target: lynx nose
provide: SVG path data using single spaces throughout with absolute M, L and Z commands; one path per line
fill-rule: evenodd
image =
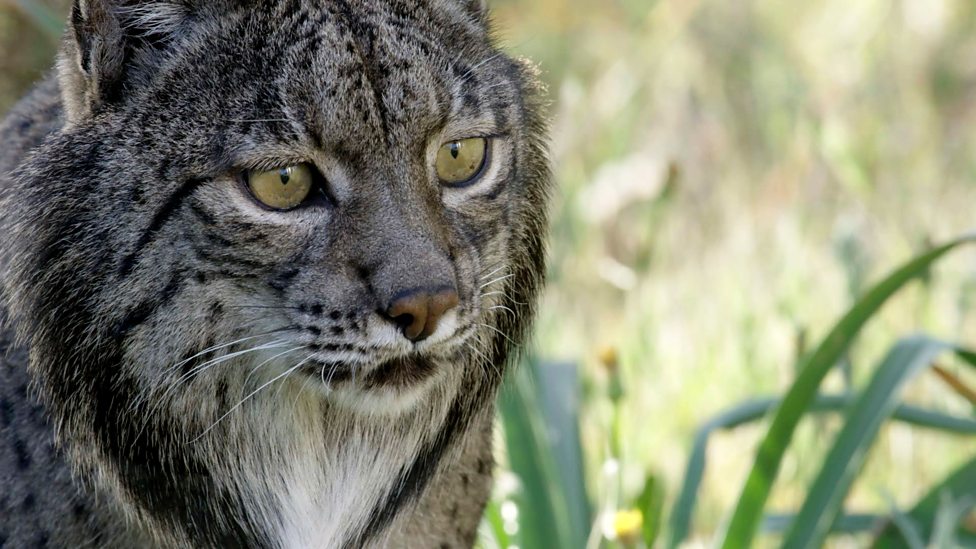
M 396 296 L 385 313 L 402 329 L 404 336 L 416 343 L 424 340 L 432 335 L 436 331 L 438 323 L 446 313 L 458 305 L 459 301 L 457 291 L 452 287 L 443 287 L 432 290 L 420 288 L 404 291 Z

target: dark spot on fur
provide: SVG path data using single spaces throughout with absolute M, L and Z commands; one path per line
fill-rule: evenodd
M 12 405 L 8 400 L 4 399 L 0 399 L 0 426 L 5 428 L 10 426 L 13 421 L 13 409 Z
M 331 311 L 329 315 L 330 319 L 334 321 L 338 321 L 342 317 L 341 312 L 337 311 Z
M 72 507 L 72 514 L 75 519 L 80 520 L 84 518 L 88 515 L 88 510 L 84 503 L 76 501 Z
M 462 484 L 466 487 L 470 484 L 470 479 L 468 475 L 469 474 L 463 473 L 462 472 L 461 477 Z
M 321 329 L 315 326 L 307 326 L 305 329 L 316 337 L 321 336 L 322 332 Z
M 49 546 L 50 534 L 47 532 L 41 531 L 43 532 L 38 533 L 37 537 L 35 540 L 34 547 L 37 549 L 45 549 Z
M 344 333 L 344 329 L 340 326 L 332 326 L 330 330 L 331 334 L 335 336 L 342 336 Z
M 32 461 L 24 440 L 19 439 L 15 439 L 13 443 L 13 448 L 16 458 L 17 469 L 22 472 L 26 471 L 30 468 Z
M 209 320 L 211 324 L 216 323 L 223 315 L 224 311 L 223 304 L 219 302 L 215 302 L 211 304 L 209 311 Z
M 36 496 L 32 493 L 28 493 L 24 498 L 21 503 L 21 507 L 23 511 L 29 511 L 33 510 L 36 505 Z
M 284 291 L 297 276 L 301 271 L 298 269 L 290 269 L 283 271 L 268 281 L 269 286 L 278 291 Z

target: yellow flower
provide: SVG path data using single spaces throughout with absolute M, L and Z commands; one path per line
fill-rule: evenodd
M 641 511 L 633 509 L 631 510 L 622 510 L 617 512 L 614 517 L 613 524 L 617 539 L 625 545 L 633 545 L 640 539 L 643 517 Z

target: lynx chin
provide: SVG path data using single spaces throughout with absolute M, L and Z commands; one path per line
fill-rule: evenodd
M 250 548 L 471 547 L 491 487 L 493 402 L 502 377 L 527 335 L 544 275 L 550 175 L 541 86 L 531 65 L 503 54 L 492 39 L 488 14 L 481 0 L 74 0 L 55 69 L 8 114 L 0 132 L 0 547 L 246 547 Z

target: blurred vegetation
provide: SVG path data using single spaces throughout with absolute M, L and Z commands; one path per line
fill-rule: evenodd
M 810 357 L 844 313 L 869 298 L 871 284 L 914 255 L 973 227 L 976 178 L 976 4 L 965 0 L 812 0 L 804 3 L 752 0 L 491 0 L 500 37 L 507 49 L 537 61 L 553 98 L 553 158 L 560 186 L 554 209 L 551 277 L 529 362 L 511 381 L 502 399 L 501 462 L 497 496 L 486 517 L 486 544 L 523 547 L 639 547 L 649 538 L 665 544 L 673 537 L 689 466 L 699 456 L 703 467 L 683 543 L 693 546 L 718 542 L 728 526 L 753 528 L 756 509 L 766 513 L 758 546 L 779 545 L 806 499 L 834 486 L 815 485 L 852 424 L 851 410 L 867 394 L 889 394 L 893 423 L 849 437 L 865 463 L 851 488 L 823 495 L 844 500 L 839 525 L 860 533 L 830 537 L 831 546 L 888 545 L 894 524 L 921 543 L 944 547 L 959 524 L 976 524 L 965 497 L 950 498 L 937 489 L 940 482 L 973 487 L 974 436 L 918 427 L 928 417 L 973 418 L 973 405 L 965 396 L 976 380 L 965 359 L 939 357 L 938 368 L 921 368 L 909 383 L 872 393 L 882 372 L 911 370 L 898 357 L 927 357 L 935 342 L 903 337 L 920 331 L 965 346 L 976 337 L 976 256 L 965 250 L 954 252 L 897 293 L 823 371 L 824 380 L 809 380 Z M 4 109 L 50 66 L 57 42 L 39 4 L 63 14 L 64 1 L 0 0 L 0 109 Z M 824 414 L 797 416 L 797 427 L 768 447 L 782 453 L 775 482 L 768 476 L 769 499 L 743 511 L 744 489 L 760 443 L 786 407 L 781 398 L 797 390 L 814 399 L 795 410 L 820 409 Z M 890 517 L 883 531 L 863 533 L 878 517 Z

